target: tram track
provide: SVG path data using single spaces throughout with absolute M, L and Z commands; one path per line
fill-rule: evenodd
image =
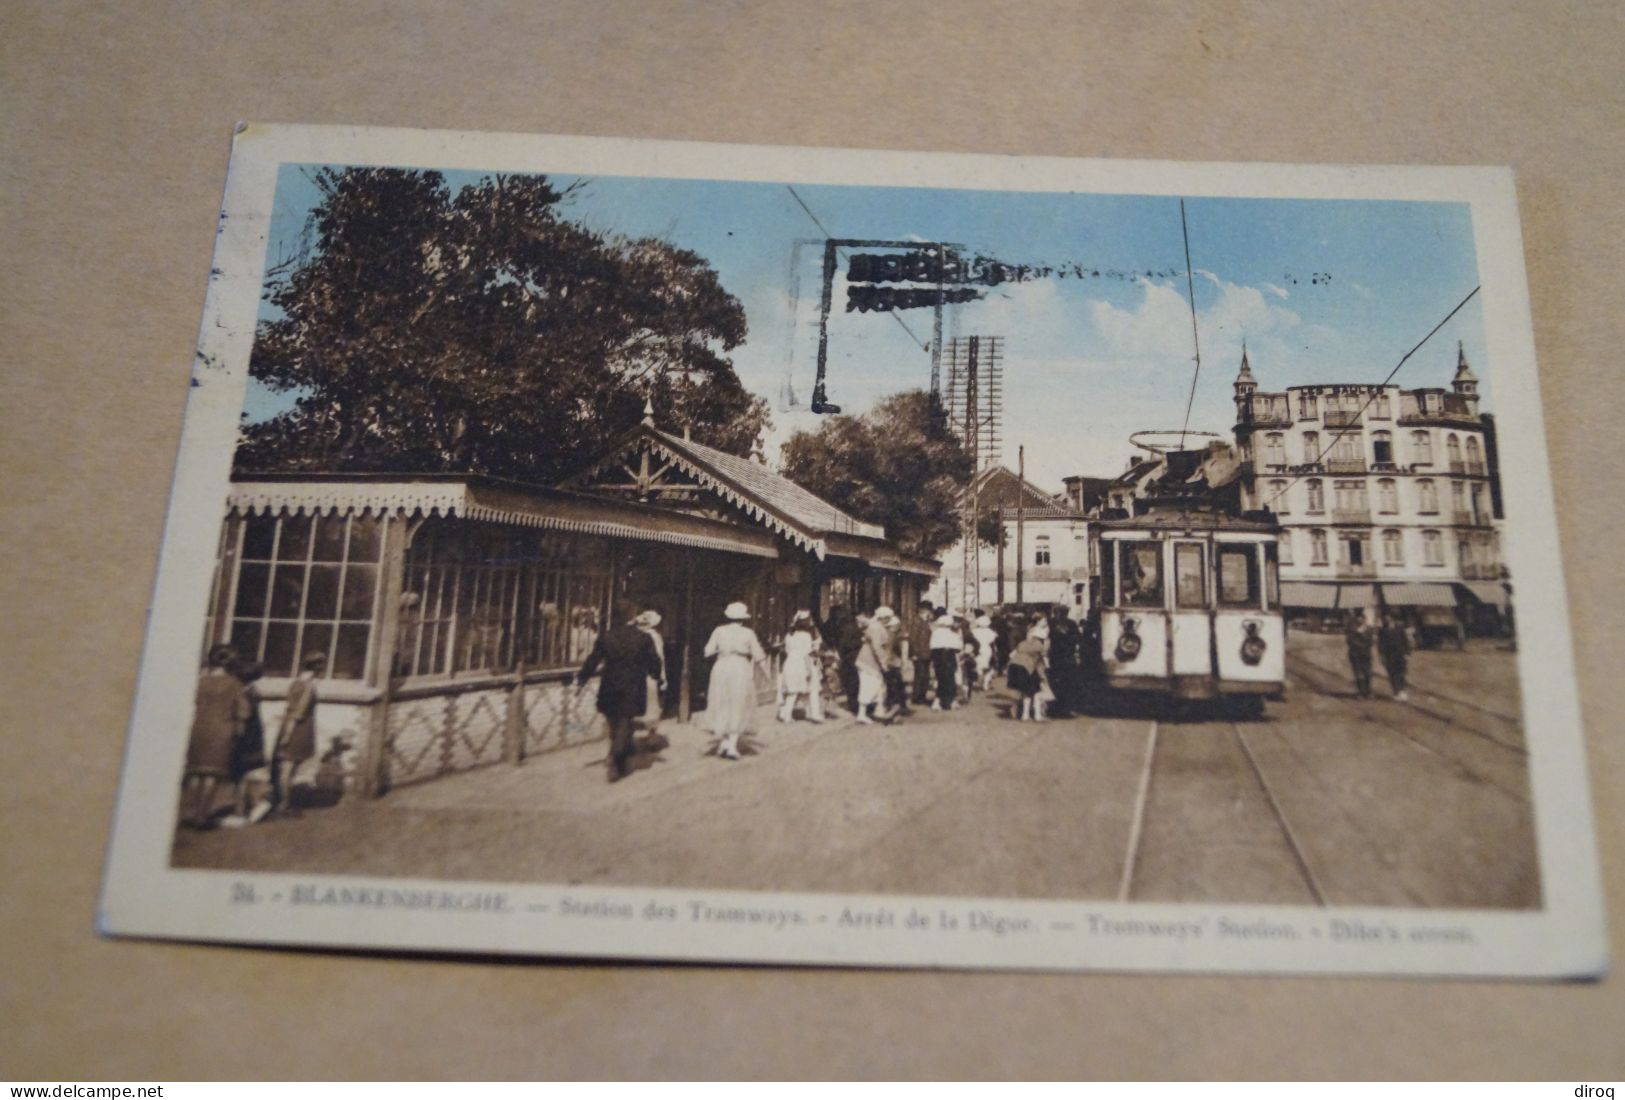
M 1254 776 L 1268 803 L 1307 888 L 1318 906 L 1325 907 L 1327 903 L 1325 893 L 1313 871 L 1306 854 L 1253 752 L 1239 724 L 1230 721 L 1229 726 L 1237 738 Z
M 1455 770 L 1515 801 L 1527 803 L 1530 799 L 1527 791 L 1513 789 L 1462 758 L 1428 743 L 1414 734 L 1344 698 L 1327 691 L 1323 682 L 1319 683 L 1300 668 L 1296 669 L 1288 667 L 1287 676 L 1297 680 L 1319 696 L 1359 715 L 1363 720 L 1381 728 L 1440 760 Z M 1445 718 L 1439 731 L 1472 734 L 1487 743 L 1521 757 L 1527 757 L 1527 750 L 1475 730 L 1463 727 Z M 1312 662 L 1303 662 L 1324 676 L 1333 677 L 1337 675 Z
M 1327 903 L 1326 894 L 1308 859 L 1306 851 L 1239 724 L 1233 721 L 1211 722 L 1210 728 L 1228 730 L 1244 764 L 1237 764 L 1227 770 L 1236 777 L 1246 776 L 1246 786 L 1255 791 L 1256 804 L 1267 816 L 1279 838 L 1280 854 L 1277 861 L 1284 879 L 1300 882 L 1313 904 L 1324 907 Z M 1153 720 L 1148 728 L 1144 758 L 1133 808 L 1117 898 L 1121 902 L 1133 901 L 1145 862 L 1150 807 L 1157 782 L 1159 750 L 1164 739 L 1159 723 Z
M 1455 731 L 1477 737 L 1488 743 L 1513 753 L 1527 756 L 1527 749 L 1524 745 L 1513 743 L 1488 731 L 1460 721 L 1454 716 L 1434 710 L 1413 702 L 1394 700 L 1395 704 L 1409 709 L 1441 723 Z M 1467 709 L 1515 726 L 1522 726 L 1519 719 L 1448 695 L 1412 685 L 1408 689 L 1409 693 L 1428 696 L 1447 705 Z M 1289 658 L 1287 671 L 1289 675 L 1297 672 L 1301 680 L 1312 683 L 1309 677 L 1302 675 L 1302 668 L 1308 668 L 1328 677 L 1342 680 L 1343 674 L 1338 670 L 1308 659 L 1300 655 L 1294 655 Z

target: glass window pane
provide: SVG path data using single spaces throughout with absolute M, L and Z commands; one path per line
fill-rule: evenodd
M 307 515 L 285 516 L 282 521 L 282 528 L 277 550 L 277 558 L 281 561 L 302 561 L 308 558 L 312 520 Z
M 332 674 L 335 678 L 358 679 L 363 677 L 370 627 L 363 625 L 345 624 L 338 627 L 337 641 L 332 652 Z
M 269 580 L 270 565 L 251 563 L 241 566 L 234 612 L 238 618 L 258 618 L 264 615 Z
M 346 519 L 341 516 L 331 514 L 320 516 L 316 524 L 312 559 L 319 561 L 337 562 L 343 560 L 344 540 Z
M 1258 607 L 1259 594 L 1256 547 L 1249 545 L 1223 545 L 1218 548 L 1218 559 L 1219 601 L 1222 606 L 1241 607 Z
M 327 656 L 330 663 L 333 652 L 333 626 L 325 623 L 312 623 L 306 625 L 300 639 L 300 649 L 296 669 L 302 669 L 305 661 L 318 653 Z M 326 677 L 327 664 L 316 673 L 320 677 Z
M 304 616 L 310 620 L 329 620 L 337 617 L 339 583 L 341 567 L 336 565 L 312 565 L 309 572 L 308 587 Z
M 1103 540 L 1100 544 L 1099 558 L 1101 574 L 1098 603 L 1102 606 L 1115 606 L 1117 601 L 1116 578 L 1117 542 Z
M 266 630 L 263 662 L 266 676 L 285 677 L 293 675 L 298 623 L 271 623 Z
M 1175 546 L 1176 593 L 1176 606 L 1184 608 L 1199 608 L 1205 606 L 1206 600 L 1203 566 L 1203 548 L 1200 544 L 1180 543 Z
M 345 569 L 341 618 L 348 620 L 370 621 L 373 609 L 374 592 L 377 582 L 378 567 L 369 565 L 349 565 Z
M 377 516 L 352 516 L 349 547 L 347 557 L 350 562 L 378 562 L 381 551 L 380 524 Z
M 1126 606 L 1163 607 L 1161 568 L 1161 544 L 1156 542 L 1127 542 L 1122 545 L 1122 604 Z
M 300 614 L 302 596 L 304 591 L 306 566 L 297 564 L 293 565 L 278 565 L 275 570 L 271 597 L 270 618 L 297 619 Z
M 261 624 L 257 622 L 239 622 L 234 623 L 230 638 L 230 645 L 238 656 L 249 659 L 258 660 L 260 655 Z
M 255 515 L 247 518 L 244 524 L 243 555 L 244 559 L 261 560 L 269 560 L 272 555 L 277 521 L 274 516 Z

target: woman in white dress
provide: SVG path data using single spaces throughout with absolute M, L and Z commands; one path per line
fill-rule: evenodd
M 729 621 L 715 629 L 705 646 L 704 655 L 715 660 L 710 673 L 707 696 L 707 723 L 720 740 L 718 755 L 726 760 L 739 760 L 738 741 L 740 734 L 751 728 L 756 704 L 754 668 L 766 655 L 754 631 L 744 624 L 750 613 L 743 602 L 734 602 L 727 606 L 723 614 Z
M 807 720 L 814 723 L 822 722 L 821 683 L 823 672 L 819 639 L 809 611 L 796 612 L 784 642 L 784 660 L 780 679 L 782 702 L 778 717 L 779 722 L 792 722 L 797 700 L 805 702 Z
M 994 671 L 993 667 L 994 645 L 998 637 L 991 624 L 991 619 L 985 615 L 980 615 L 974 621 L 971 633 L 977 644 L 975 663 L 979 684 L 982 691 L 989 692 Z

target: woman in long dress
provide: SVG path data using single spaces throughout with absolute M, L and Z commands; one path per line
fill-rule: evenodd
M 754 670 L 756 663 L 766 660 L 766 654 L 753 630 L 745 624 L 750 612 L 742 602 L 733 602 L 725 609 L 724 614 L 729 621 L 714 630 L 704 649 L 704 656 L 715 659 L 710 673 L 707 696 L 707 722 L 720 740 L 718 755 L 727 760 L 739 760 L 738 737 L 753 726 L 756 697 Z
M 807 720 L 814 723 L 823 722 L 821 695 L 823 664 L 819 654 L 820 642 L 809 610 L 796 613 L 784 642 L 784 660 L 781 676 L 782 703 L 778 716 L 780 723 L 793 721 L 795 707 L 798 700 L 805 702 Z

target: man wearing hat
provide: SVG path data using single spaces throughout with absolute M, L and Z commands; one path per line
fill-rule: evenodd
M 633 745 L 633 721 L 645 711 L 648 699 L 648 679 L 660 677 L 661 665 L 653 640 L 634 623 L 639 610 L 633 602 L 622 599 L 615 603 L 615 624 L 600 634 L 575 680 L 578 690 L 602 665 L 603 669 L 597 700 L 597 708 L 608 720 L 610 735 L 608 767 L 609 781 L 613 783 L 629 774 Z

